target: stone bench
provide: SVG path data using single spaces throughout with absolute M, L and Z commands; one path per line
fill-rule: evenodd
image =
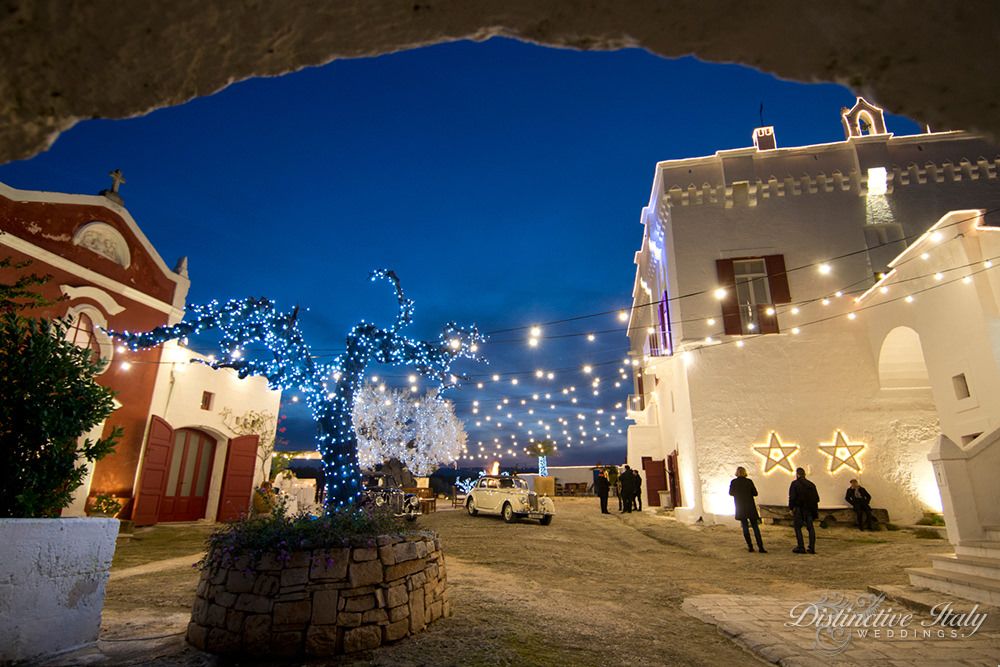
M 852 507 L 845 505 L 832 506 L 820 506 L 818 513 L 819 517 L 818 521 L 824 527 L 829 527 L 834 525 L 845 526 L 856 526 L 856 515 Z M 782 505 L 768 505 L 760 504 L 759 509 L 762 519 L 774 525 L 793 525 L 793 519 L 792 510 Z M 889 515 L 886 509 L 872 507 L 872 513 L 875 518 L 876 530 L 880 525 L 889 523 Z

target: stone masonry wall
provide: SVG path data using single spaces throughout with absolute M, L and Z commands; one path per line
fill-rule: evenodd
M 327 655 L 372 649 L 423 630 L 430 623 L 452 613 L 447 594 L 444 558 L 437 535 L 429 532 L 418 532 L 403 536 L 380 536 L 369 545 L 293 552 L 284 563 L 273 555 L 266 555 L 251 571 L 243 562 L 232 568 L 205 569 L 202 574 L 186 639 L 197 648 L 214 653 L 268 655 Z

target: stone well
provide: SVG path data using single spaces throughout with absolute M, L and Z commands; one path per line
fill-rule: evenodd
M 372 649 L 422 631 L 430 623 L 450 614 L 444 559 L 436 533 L 418 532 L 402 536 L 379 536 L 370 545 L 293 552 L 283 562 L 274 555 L 266 555 L 251 569 L 241 562 L 230 568 L 219 567 L 203 570 L 186 638 L 196 648 L 219 654 L 322 656 Z

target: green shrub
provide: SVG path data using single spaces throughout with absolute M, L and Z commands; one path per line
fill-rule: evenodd
M 209 537 L 206 557 L 199 564 L 202 568 L 233 567 L 238 565 L 241 569 L 253 570 L 263 556 L 273 553 L 280 561 L 287 562 L 294 551 L 331 549 L 349 546 L 376 546 L 375 538 L 381 535 L 402 534 L 407 532 L 401 519 L 396 518 L 388 507 L 368 506 L 316 516 L 304 513 L 288 516 L 279 505 L 273 515 L 250 517 L 227 524 Z
M 0 308 L 0 464 L 0 517 L 54 517 L 71 502 L 72 494 L 83 482 L 89 465 L 112 451 L 122 431 L 118 428 L 107 438 L 86 441 L 81 445 L 77 440 L 110 415 L 114 409 L 113 392 L 94 381 L 102 366 L 89 352 L 66 340 L 66 323 L 61 320 L 32 319 L 21 316 L 12 308 Z
M 916 522 L 916 525 L 931 526 L 944 526 L 945 522 L 942 515 L 930 512 L 925 512 L 921 519 Z
M 942 535 L 937 531 L 932 529 L 926 528 L 918 528 L 913 531 L 915 536 L 920 539 L 944 539 Z
M 122 504 L 113 497 L 106 494 L 101 494 L 96 497 L 92 509 L 92 514 L 103 516 L 114 517 L 122 509 Z

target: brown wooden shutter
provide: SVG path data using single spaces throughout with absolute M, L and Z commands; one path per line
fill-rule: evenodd
M 217 516 L 219 522 L 236 520 L 249 511 L 253 490 L 253 481 L 256 469 L 257 451 L 260 436 L 254 435 L 231 438 L 229 442 Z
M 743 334 L 736 293 L 733 260 L 729 259 L 716 260 L 717 268 L 718 285 L 726 290 L 726 295 L 721 301 L 722 313 L 725 335 L 739 335 Z
M 152 525 L 157 522 L 165 490 L 173 445 L 173 430 L 166 421 L 154 415 L 151 420 L 136 497 L 132 518 L 136 526 Z
M 768 279 L 771 297 L 774 304 L 786 304 L 791 302 L 789 286 L 783 255 L 770 255 L 764 257 Z

